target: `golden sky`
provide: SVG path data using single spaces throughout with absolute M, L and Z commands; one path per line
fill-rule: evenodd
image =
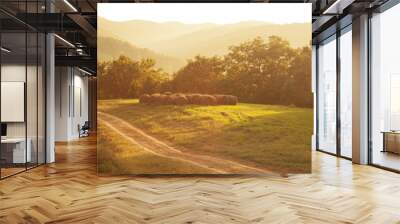
M 214 23 L 219 24 L 228 24 L 246 21 L 257 21 L 268 22 L 277 24 L 298 23 L 311 23 L 311 3 L 98 3 L 98 15 L 104 18 L 115 21 L 140 20 L 144 20 L 156 22 L 180 22 L 188 24 Z

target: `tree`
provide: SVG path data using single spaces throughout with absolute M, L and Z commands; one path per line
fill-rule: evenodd
M 311 89 L 311 49 L 308 47 L 304 47 L 296 50 L 296 56 L 291 65 L 289 70 L 291 85 L 289 85 L 283 90 L 287 92 L 289 97 L 291 98 L 286 100 L 291 104 L 301 107 L 313 107 L 313 101 Z
M 219 89 L 219 83 L 222 78 L 223 66 L 223 61 L 218 57 L 213 57 L 209 58 L 201 56 L 197 56 L 193 59 L 189 60 L 187 64 L 175 74 L 172 84 L 175 91 L 180 92 L 207 93 L 218 93 Z
M 252 102 L 262 103 L 279 104 L 279 95 L 283 93 L 281 90 L 288 76 L 288 69 L 295 54 L 287 41 L 275 36 L 270 36 L 267 43 L 259 37 L 247 42 L 245 42 L 237 46 L 232 46 L 229 52 L 225 57 L 226 80 L 224 86 L 232 93 L 238 95 L 241 100 Z
M 241 102 L 269 104 L 292 105 L 303 107 L 312 107 L 311 80 L 311 47 L 292 48 L 288 41 L 276 36 L 271 36 L 266 40 L 259 37 L 249 41 L 230 47 L 228 53 L 223 57 L 213 57 L 197 56 L 187 61 L 187 64 L 174 74 L 170 75 L 162 70 L 155 68 L 155 60 L 151 59 L 133 60 L 124 56 L 110 62 L 100 63 L 98 67 L 99 79 L 99 99 L 124 98 L 136 98 L 145 93 L 150 94 L 164 91 L 215 94 L 232 94 L 238 96 Z
M 101 90 L 99 96 L 100 99 L 130 98 L 136 98 L 145 93 L 153 93 L 161 90 L 162 83 L 166 82 L 168 79 L 168 74 L 159 69 L 155 69 L 155 61 L 151 59 L 143 59 L 139 61 L 135 61 L 125 56 L 121 56 L 117 59 L 110 62 L 100 63 L 98 67 L 99 71 L 99 85 Z

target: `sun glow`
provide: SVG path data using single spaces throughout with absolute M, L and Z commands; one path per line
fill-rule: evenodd
M 214 23 L 219 24 L 228 24 L 246 21 L 260 21 L 278 24 L 299 23 L 307 23 L 311 22 L 311 4 L 309 3 L 235 3 L 145 3 L 121 3 L 117 4 L 111 3 L 98 3 L 98 16 L 115 21 L 143 20 L 157 22 L 180 22 L 188 24 Z

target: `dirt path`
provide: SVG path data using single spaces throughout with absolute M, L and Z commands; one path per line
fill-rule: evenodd
M 116 116 L 102 112 L 98 112 L 98 117 L 101 122 L 114 131 L 131 142 L 140 146 L 149 153 L 168 158 L 176 159 L 193 164 L 200 167 L 208 169 L 213 173 L 225 174 L 229 173 L 234 174 L 253 174 L 257 173 L 268 174 L 273 174 L 272 172 L 267 170 L 249 166 L 234 161 L 203 155 L 199 155 L 181 151 L 147 134 L 138 128 Z

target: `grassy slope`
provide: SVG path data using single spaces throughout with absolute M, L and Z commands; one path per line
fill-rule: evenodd
M 208 170 L 199 167 L 177 160 L 161 157 L 147 152 L 140 148 L 140 146 L 134 145 L 129 141 L 121 137 L 113 131 L 100 124 L 98 132 L 98 157 L 98 162 L 99 166 L 98 169 L 100 173 L 117 174 L 170 174 L 174 173 L 181 174 L 203 174 L 208 172 Z
M 177 147 L 181 146 L 193 152 L 219 156 L 280 172 L 297 173 L 310 172 L 311 167 L 311 157 L 310 153 L 312 128 L 312 109 L 253 104 L 241 104 L 234 106 L 151 106 L 138 104 L 136 100 L 106 100 L 99 102 L 99 109 L 118 116 L 158 138 L 173 144 Z

